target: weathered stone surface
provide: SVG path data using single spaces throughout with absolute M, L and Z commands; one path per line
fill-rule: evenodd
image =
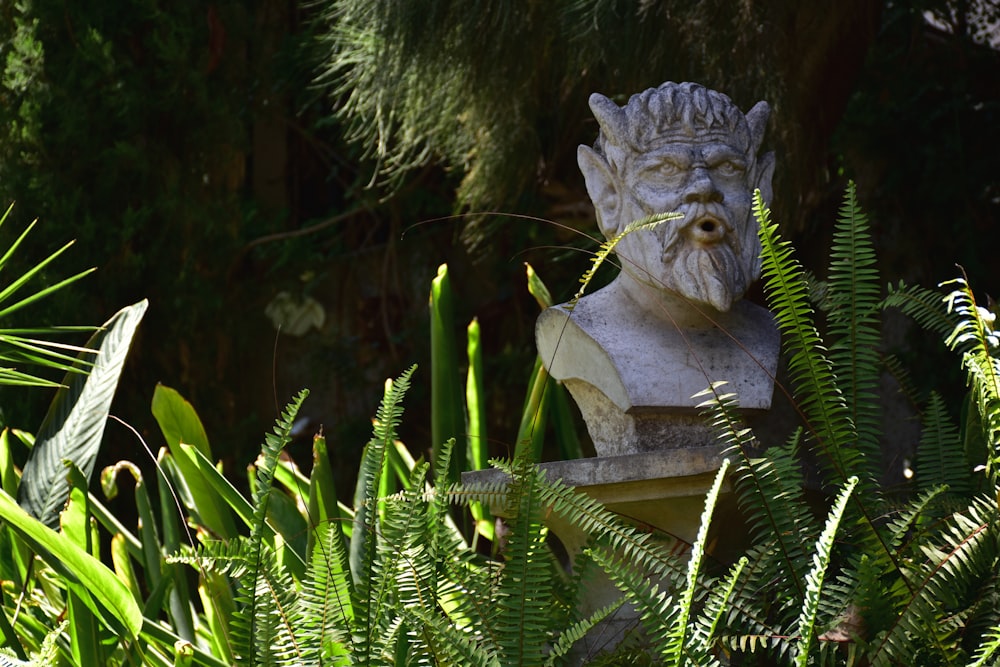
M 537 322 L 536 339 L 541 357 L 553 378 L 564 381 L 579 405 L 600 456 L 707 444 L 708 433 L 692 427 L 691 409 L 702 401 L 691 396 L 717 381 L 726 380 L 744 408 L 767 409 L 770 405 L 780 340 L 769 312 L 740 298 L 761 272 L 756 222 L 751 213 L 753 190 L 759 188 L 765 201 L 770 200 L 774 154 L 758 155 L 769 113 L 768 105 L 761 101 L 745 116 L 726 96 L 693 83 L 667 83 L 634 96 L 621 108 L 600 94 L 589 101 L 602 130 L 594 147 L 580 146 L 579 160 L 602 234 L 611 240 L 635 220 L 675 210 L 684 217 L 626 235 L 615 248 L 622 270 L 610 286 L 582 298 L 571 308 L 566 304 L 546 310 Z

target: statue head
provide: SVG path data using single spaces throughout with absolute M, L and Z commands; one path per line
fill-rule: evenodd
M 760 275 L 760 247 L 752 211 L 753 191 L 760 188 L 764 201 L 770 203 L 774 153 L 758 156 L 770 110 L 766 102 L 759 102 L 745 115 L 727 96 L 694 83 L 668 83 L 632 96 L 623 108 L 598 93 L 591 96 L 590 106 L 601 128 L 594 147 L 579 146 L 578 159 L 602 234 L 610 240 L 631 222 L 654 214 L 676 211 L 685 216 L 650 229 L 629 234 L 616 247 L 624 272 L 639 283 L 674 292 L 692 301 L 726 312 Z

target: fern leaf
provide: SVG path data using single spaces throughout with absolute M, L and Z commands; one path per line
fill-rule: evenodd
M 765 292 L 783 338 L 788 358 L 788 370 L 796 389 L 796 395 L 808 432 L 837 483 L 846 481 L 851 471 L 857 468 L 856 455 L 850 446 L 857 437 L 847 407 L 833 372 L 833 367 L 825 353 L 826 348 L 816 328 L 814 312 L 808 301 L 809 286 L 801 265 L 792 255 L 792 245 L 778 236 L 778 225 L 771 222 L 770 213 L 758 191 L 754 196 L 754 213 L 760 223 L 761 257 Z
M 841 388 L 857 436 L 854 445 L 862 455 L 861 468 L 872 478 L 877 477 L 880 463 L 878 382 L 880 369 L 878 350 L 880 344 L 879 315 L 880 280 L 876 266 L 876 259 L 867 219 L 857 200 L 855 184 L 851 181 L 848 185 L 834 233 L 828 286 L 829 310 L 827 314 L 830 335 L 836 339 L 830 351 L 830 359 Z
M 650 652 L 660 655 L 666 654 L 671 644 L 670 628 L 677 618 L 678 608 L 663 582 L 657 582 L 656 578 L 639 566 L 604 548 L 590 548 L 590 554 L 604 570 L 612 581 L 624 594 L 626 599 L 635 607 L 646 633 L 650 646 Z
M 717 500 L 730 465 L 729 460 L 724 458 L 706 498 L 705 507 L 700 519 L 699 529 L 689 557 L 686 587 L 680 595 L 677 606 L 677 614 L 670 629 L 666 650 L 663 655 L 667 663 L 680 667 L 685 663 L 685 653 L 708 653 L 705 646 L 688 647 L 689 621 L 698 587 L 698 580 L 709 529 Z
M 789 356 L 788 369 L 795 388 L 795 393 L 811 439 L 825 460 L 826 467 L 837 484 L 847 480 L 851 471 L 857 469 L 857 452 L 850 448 L 856 436 L 844 398 L 838 387 L 831 363 L 825 353 L 825 346 L 816 328 L 814 313 L 808 302 L 808 286 L 802 267 L 792 254 L 791 244 L 778 236 L 777 225 L 770 222 L 770 213 L 757 191 L 754 198 L 754 212 L 759 222 L 759 231 L 762 247 L 762 274 L 767 298 L 783 336 L 785 349 Z
M 378 562 L 377 510 L 381 477 L 385 472 L 385 464 L 388 448 L 392 446 L 403 410 L 402 401 L 409 388 L 415 366 L 410 368 L 394 381 L 388 381 L 374 421 L 373 436 L 366 446 L 359 471 L 354 503 L 355 511 L 349 554 L 350 569 L 354 580 L 354 597 L 352 604 L 354 610 L 355 658 L 360 664 L 369 664 L 375 657 L 373 650 L 377 642 L 385 640 L 385 627 L 379 627 L 379 621 L 384 620 L 382 602 L 373 598 L 378 589 Z
M 896 308 L 916 322 L 921 327 L 944 338 L 953 331 L 957 323 L 953 314 L 946 308 L 939 292 L 921 286 L 909 285 L 901 282 L 896 285 L 889 284 L 887 293 L 882 302 L 882 308 Z
M 962 354 L 963 365 L 966 369 L 973 399 L 977 406 L 982 422 L 983 436 L 989 449 L 986 465 L 987 473 L 992 483 L 996 484 L 998 476 L 997 466 L 1000 461 L 1000 360 L 995 357 L 993 352 L 1000 344 L 1000 336 L 993 329 L 994 316 L 977 305 L 973 293 L 964 279 L 957 279 L 951 282 L 955 287 L 946 299 L 949 310 L 958 316 L 959 322 L 946 340 L 948 346 Z
M 249 665 L 270 664 L 273 654 L 296 649 L 290 594 L 294 594 L 294 585 L 290 576 L 277 563 L 271 548 L 266 541 L 270 534 L 266 525 L 271 491 L 280 453 L 290 440 L 293 421 L 309 392 L 303 389 L 293 400 L 277 420 L 273 433 L 266 434 L 257 470 L 257 482 L 253 498 L 253 517 L 250 536 L 247 544 L 251 582 L 241 581 L 240 592 L 243 604 L 237 611 L 234 635 L 237 655 L 242 655 Z
M 806 576 L 807 585 L 804 601 L 798 624 L 799 649 L 796 653 L 795 663 L 797 667 L 806 667 L 815 634 L 815 623 L 825 576 L 830 560 L 835 537 L 849 497 L 858 483 L 858 478 L 852 477 L 838 495 L 829 514 L 823 531 L 816 545 L 816 550 L 813 556 L 813 567 Z
M 722 585 L 713 586 L 710 590 L 709 596 L 701 613 L 694 624 L 692 647 L 690 651 L 693 662 L 699 665 L 709 665 L 719 663 L 710 653 L 713 643 L 716 639 L 717 629 L 722 619 L 733 599 L 737 583 L 749 561 L 745 556 L 740 558 L 731 569 L 729 574 Z
M 501 571 L 496 603 L 499 608 L 494 627 L 503 664 L 515 666 L 541 665 L 545 645 L 551 640 L 546 630 L 546 620 L 549 608 L 546 592 L 550 591 L 554 574 L 554 564 L 545 543 L 546 531 L 540 519 L 542 504 L 540 491 L 539 475 L 527 457 L 521 457 L 515 464 L 509 489 L 509 502 L 510 532 L 505 553 L 506 563 Z
M 330 652 L 326 647 L 338 644 L 346 649 L 352 642 L 351 629 L 354 616 L 351 594 L 353 583 L 343 534 L 339 523 L 327 520 L 313 528 L 314 536 L 313 549 L 302 587 L 302 621 L 295 629 L 298 642 L 303 648 L 303 662 L 307 664 L 323 664 L 324 654 Z
M 544 663 L 544 667 L 553 667 L 558 664 L 560 659 L 567 655 L 574 645 L 583 639 L 588 633 L 620 608 L 624 600 L 621 599 L 597 610 L 586 618 L 572 624 L 560 633 L 559 637 L 553 645 Z
M 1000 624 L 990 629 L 986 634 L 985 639 L 976 650 L 973 656 L 975 662 L 970 663 L 969 667 L 985 667 L 990 659 L 1000 651 Z M 989 664 L 995 665 L 995 662 Z
M 795 454 L 796 434 L 787 446 L 772 447 L 765 458 L 752 455 L 757 445 L 752 432 L 745 425 L 738 413 L 738 403 L 735 395 L 721 392 L 722 384 L 716 383 L 706 393 L 713 393 L 713 398 L 699 405 L 703 415 L 718 433 L 721 441 L 726 445 L 725 456 L 737 461 L 734 482 L 740 507 L 747 516 L 751 535 L 756 543 L 773 542 L 775 552 L 783 562 L 780 567 L 801 599 L 804 593 L 802 578 L 806 560 L 802 537 L 818 532 L 807 509 L 802 492 L 802 475 Z
M 916 664 L 933 660 L 949 664 L 963 664 L 964 649 L 962 643 L 963 625 L 971 610 L 962 602 L 975 597 L 969 594 L 982 586 L 982 582 L 995 580 L 995 565 L 1000 557 L 1000 528 L 995 498 L 983 497 L 975 499 L 963 512 L 955 513 L 931 535 L 913 543 L 917 548 L 912 559 L 916 570 L 912 576 L 911 592 L 896 607 L 892 621 L 873 644 L 871 656 L 872 665 Z M 949 610 L 949 617 L 942 614 L 944 608 Z M 950 617 L 954 622 L 943 622 Z
M 953 493 L 967 496 L 972 490 L 972 468 L 967 459 L 959 435 L 958 429 L 949 418 L 940 394 L 932 392 L 923 416 L 921 438 L 917 449 L 916 478 L 919 488 L 925 490 L 946 484 Z

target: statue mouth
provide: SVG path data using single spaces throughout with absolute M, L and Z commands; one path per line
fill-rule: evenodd
M 712 245 L 723 242 L 732 230 L 724 217 L 705 207 L 700 207 L 689 212 L 682 224 L 682 232 L 691 240 L 701 245 Z

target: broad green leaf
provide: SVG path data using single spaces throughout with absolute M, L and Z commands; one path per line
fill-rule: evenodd
M 143 622 L 142 613 L 125 584 L 112 571 L 75 544 L 68 537 L 49 528 L 23 510 L 9 494 L 0 491 L 0 518 L 7 522 L 38 554 L 49 566 L 90 593 L 98 605 L 116 621 L 114 630 L 129 639 L 137 637 Z
M 176 456 L 175 446 L 181 442 L 194 446 L 208 458 L 212 457 L 207 435 L 203 425 L 192 405 L 175 390 L 159 383 L 155 389 L 152 401 L 151 409 L 171 451 Z
M 113 397 L 132 339 L 148 305 L 145 300 L 117 312 L 91 339 L 85 347 L 98 350 L 89 374 L 68 373 L 63 381 L 64 387 L 59 389 L 36 436 L 35 445 L 23 470 L 18 499 L 25 511 L 51 528 L 58 526 L 59 514 L 69 495 L 69 486 L 63 461 L 71 460 L 88 480 L 92 474 Z
M 237 531 L 233 516 L 215 490 L 205 481 L 191 455 L 181 444 L 189 445 L 209 459 L 213 457 L 205 430 L 194 408 L 175 390 L 163 385 L 157 385 L 152 402 L 152 412 L 158 423 L 172 455 L 178 474 L 189 492 L 189 511 L 210 530 L 221 537 L 228 539 L 236 537 Z

